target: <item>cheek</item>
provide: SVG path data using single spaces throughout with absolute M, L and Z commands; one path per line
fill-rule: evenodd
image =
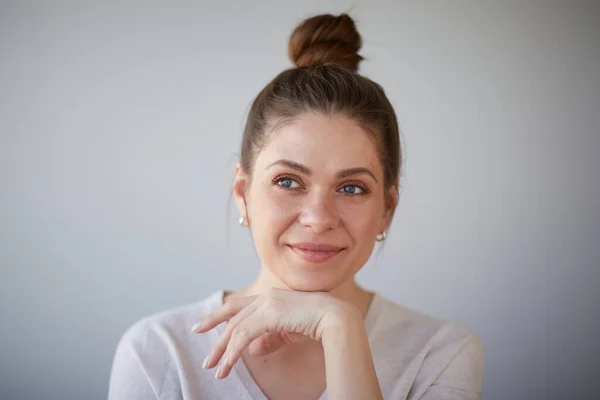
M 249 211 L 253 219 L 253 224 L 256 230 L 255 234 L 261 237 L 260 240 L 274 241 L 287 227 L 294 222 L 297 217 L 297 212 L 299 205 L 297 200 L 287 194 L 272 188 L 259 188 L 251 192 L 252 200 Z
M 338 208 L 338 212 L 346 227 L 350 231 L 353 236 L 361 237 L 370 235 L 378 229 L 381 217 L 382 209 L 379 205 L 380 200 L 376 197 L 363 200 L 358 200 L 354 202 L 345 199 L 341 199 Z
M 344 211 L 343 219 L 345 228 L 353 238 L 356 244 L 367 243 L 377 235 L 379 226 L 379 214 L 369 208 L 363 207 L 359 209 L 350 208 Z
M 269 190 L 270 188 L 257 188 L 256 193 L 251 193 L 252 199 L 249 209 L 250 214 L 252 218 L 252 225 L 251 229 L 253 241 L 257 254 L 261 261 L 268 265 L 280 265 L 281 258 L 280 239 L 284 233 L 297 219 L 298 201 L 294 201 L 289 195 L 284 196 L 276 190 Z

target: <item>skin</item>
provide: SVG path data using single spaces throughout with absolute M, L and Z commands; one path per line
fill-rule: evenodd
M 225 378 L 246 349 L 251 356 L 261 356 L 275 352 L 296 352 L 300 360 L 302 353 L 315 350 L 323 355 L 328 396 L 332 399 L 373 399 L 382 398 L 369 347 L 364 321 L 373 294 L 362 289 L 355 281 L 355 275 L 366 263 L 374 248 L 376 236 L 386 230 L 397 202 L 397 186 L 385 189 L 383 169 L 371 137 L 353 121 L 342 115 L 325 116 L 317 113 L 306 113 L 271 133 L 265 146 L 256 157 L 251 176 L 237 164 L 233 190 L 237 207 L 241 215 L 248 219 L 255 247 L 262 263 L 259 276 L 253 284 L 227 297 L 223 307 L 192 328 L 197 333 L 207 332 L 222 322 L 228 321 L 227 328 L 205 361 L 205 368 L 212 368 L 221 362 L 215 377 Z M 335 249 L 311 249 L 306 243 L 332 245 Z M 316 263 L 314 257 L 331 257 Z

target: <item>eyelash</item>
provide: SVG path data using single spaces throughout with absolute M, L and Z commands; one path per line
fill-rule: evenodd
M 303 182 L 300 178 L 287 175 L 280 175 L 272 180 L 272 184 L 284 190 L 293 191 L 299 190 L 301 188 L 287 188 L 279 185 L 280 180 L 288 179 L 293 181 L 303 186 Z M 366 195 L 370 193 L 370 190 L 364 185 L 358 182 L 347 182 L 342 185 L 339 189 L 349 186 L 355 186 L 361 189 L 362 193 L 357 194 L 353 194 L 341 192 L 343 195 L 351 197 L 358 196 Z

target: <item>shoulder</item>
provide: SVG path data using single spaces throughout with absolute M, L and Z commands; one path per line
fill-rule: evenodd
M 371 338 L 374 356 L 383 359 L 387 367 L 396 366 L 397 370 L 388 370 L 384 373 L 392 380 L 411 384 L 413 393 L 423 393 L 433 385 L 439 385 L 443 381 L 443 385 L 461 387 L 474 393 L 480 392 L 483 377 L 484 351 L 480 338 L 473 330 L 461 324 L 443 320 L 398 304 L 380 295 L 379 315 L 372 329 Z
M 130 343 L 140 350 L 159 342 L 165 343 L 175 341 L 180 341 L 189 336 L 190 336 L 191 328 L 196 322 L 212 312 L 218 305 L 222 296 L 222 290 L 213 293 L 199 302 L 180 306 L 165 310 L 152 314 L 140 319 L 127 328 L 121 339 L 121 342 Z
M 399 304 L 392 301 L 383 296 L 378 294 L 379 308 L 377 319 L 373 325 L 373 339 L 389 339 L 393 345 L 395 341 L 408 341 L 441 348 L 450 345 L 460 345 L 472 340 L 478 340 L 476 333 L 462 324 L 446 321 Z
M 137 321 L 127 328 L 119 341 L 113 363 L 113 368 L 119 364 L 151 369 L 160 376 L 168 371 L 173 360 L 187 356 L 187 350 L 192 347 L 202 352 L 204 347 L 209 347 L 210 335 L 197 335 L 191 331 L 192 326 L 197 322 L 215 310 L 220 305 L 223 291 L 221 290 L 198 302 L 169 309 L 149 315 Z
M 199 302 L 159 312 L 141 319 L 131 325 L 121 337 L 114 356 L 109 387 L 109 399 L 145 399 L 149 398 L 178 397 L 181 389 L 180 376 L 181 360 L 189 359 L 190 349 L 194 348 L 196 354 L 200 354 L 210 347 L 209 337 L 201 335 L 195 335 L 191 330 L 192 325 L 219 305 L 223 291 L 219 291 Z M 192 365 L 197 361 L 189 360 Z

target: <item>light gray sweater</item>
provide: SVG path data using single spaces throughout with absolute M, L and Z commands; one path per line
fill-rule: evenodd
M 214 379 L 214 371 L 202 369 L 201 364 L 225 328 L 225 323 L 202 335 L 191 332 L 191 327 L 202 318 L 220 307 L 223 303 L 224 290 L 219 290 L 198 303 L 162 312 L 142 319 L 128 329 L 118 345 L 113 363 L 109 388 L 108 400 L 187 399 L 185 400 L 220 399 L 266 400 L 267 398 L 253 379 L 241 358 L 235 365 L 229 377 L 223 380 Z M 465 327 L 444 322 L 395 304 L 379 294 L 375 294 L 365 319 L 369 341 L 378 379 L 385 399 L 433 400 L 444 399 L 481 399 L 484 361 L 482 344 L 477 336 Z M 319 400 L 328 399 L 326 390 Z

